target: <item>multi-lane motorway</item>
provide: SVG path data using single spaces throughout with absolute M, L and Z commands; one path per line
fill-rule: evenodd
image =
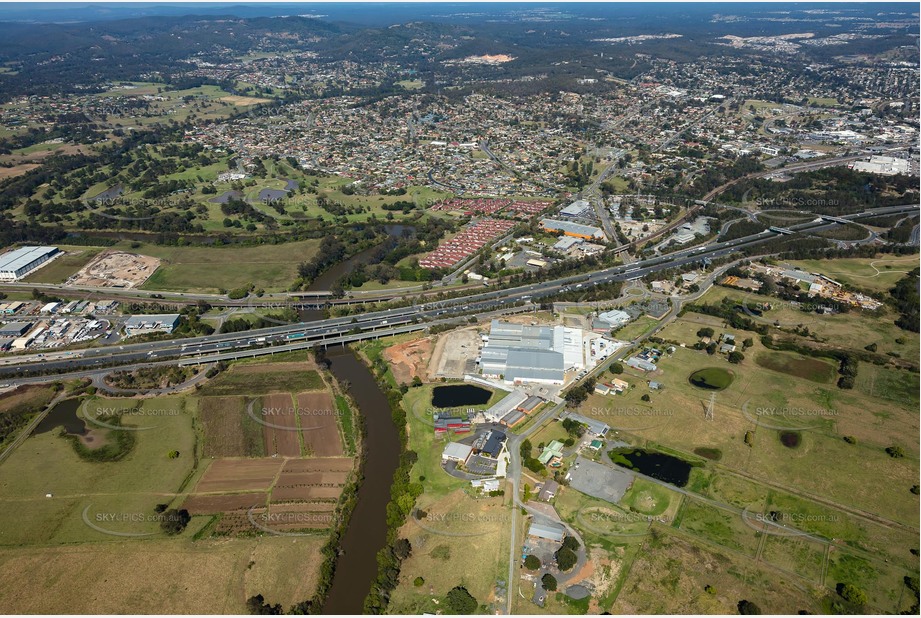
M 784 230 L 773 229 L 729 241 L 713 243 L 602 270 L 514 288 L 487 291 L 445 301 L 425 302 L 411 306 L 305 323 L 280 323 L 275 326 L 238 333 L 216 334 L 209 336 L 92 348 L 65 352 L 22 355 L 3 359 L 0 376 L 35 374 L 41 372 L 65 372 L 112 365 L 129 365 L 168 359 L 209 359 L 230 357 L 232 351 L 247 350 L 249 355 L 276 353 L 285 349 L 294 349 L 371 338 L 424 329 L 434 324 L 444 324 L 465 315 L 476 315 L 511 308 L 517 304 L 534 302 L 559 292 L 576 290 L 609 282 L 634 280 L 658 271 L 725 256 L 740 249 L 767 241 L 785 233 L 814 232 L 864 218 L 888 214 L 906 214 L 918 212 L 918 204 L 876 209 L 831 219 L 823 218 L 790 226 Z

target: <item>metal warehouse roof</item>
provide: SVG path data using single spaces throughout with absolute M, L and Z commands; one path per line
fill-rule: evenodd
M 30 264 L 41 257 L 50 253 L 54 253 L 58 251 L 57 247 L 45 246 L 25 246 L 20 248 L 6 253 L 0 256 L 0 271 L 16 271 Z
M 565 530 L 563 526 L 551 523 L 532 523 L 527 535 L 554 541 L 560 541 L 563 539 Z
M 597 227 L 593 226 L 584 225 L 567 221 L 563 221 L 546 218 L 541 220 L 541 225 L 548 229 L 561 231 L 591 237 L 601 235 L 601 229 Z

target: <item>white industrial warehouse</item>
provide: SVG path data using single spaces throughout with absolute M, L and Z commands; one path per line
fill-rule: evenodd
M 0 281 L 16 281 L 24 277 L 57 256 L 60 252 L 57 247 L 45 246 L 25 246 L 0 255 Z
M 593 366 L 619 347 L 619 343 L 582 329 L 559 326 L 532 326 L 492 320 L 489 335 L 483 337 L 485 344 L 481 351 L 479 362 L 481 372 L 484 376 L 500 379 L 507 383 L 533 382 L 560 385 L 564 384 L 567 371 L 577 371 Z

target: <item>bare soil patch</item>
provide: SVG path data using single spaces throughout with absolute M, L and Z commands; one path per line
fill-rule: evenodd
M 98 254 L 68 280 L 68 284 L 101 287 L 134 288 L 141 285 L 157 270 L 161 262 L 158 258 L 113 250 L 107 250 Z
M 309 455 L 319 457 L 340 456 L 344 453 L 338 423 L 337 409 L 330 392 L 314 392 L 297 394 L 297 405 L 300 425 L 304 443 Z
M 265 507 L 267 500 L 267 493 L 255 493 L 207 496 L 203 495 L 192 495 L 185 500 L 182 507 L 188 510 L 191 515 L 213 514 L 238 510 L 247 510 L 253 507 Z
M 268 491 L 285 460 L 265 458 L 263 459 L 221 459 L 215 460 L 203 475 L 197 486 L 197 493 L 246 491 L 251 490 Z
M 14 177 L 25 174 L 33 169 L 40 167 L 40 164 L 30 163 L 25 163 L 9 167 L 0 167 L 0 180 Z
M 411 383 L 414 377 L 418 377 L 423 380 L 428 380 L 428 364 L 431 359 L 434 346 L 433 340 L 428 337 L 389 347 L 383 350 L 382 355 L 390 365 L 393 374 L 398 383 Z
M 261 417 L 265 423 L 263 429 L 265 452 L 268 456 L 297 457 L 301 456 L 301 450 L 298 435 L 296 412 L 290 395 L 286 393 L 277 393 L 262 397 L 263 408 Z

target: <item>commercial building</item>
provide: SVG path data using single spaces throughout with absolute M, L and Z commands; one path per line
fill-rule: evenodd
M 57 247 L 45 246 L 25 246 L 0 255 L 0 281 L 16 281 L 24 277 L 61 253 Z
M 558 542 L 562 541 L 565 533 L 565 528 L 561 525 L 553 523 L 539 523 L 535 522 L 530 525 L 528 532 L 528 536 Z
M 458 462 L 465 465 L 472 452 L 472 446 L 456 442 L 449 442 L 445 447 L 442 456 L 442 462 Z
M 581 369 L 585 366 L 583 358 L 583 340 L 581 330 L 560 326 L 530 326 L 492 320 L 489 337 L 481 352 L 480 367 L 484 375 L 500 378 L 509 383 L 524 382 L 534 382 L 554 384 L 563 384 L 565 371 L 571 369 Z
M 32 324 L 28 322 L 11 322 L 11 323 L 0 325 L 0 337 L 19 337 L 23 335 L 28 331 Z
M 160 332 L 171 333 L 180 322 L 180 314 L 151 314 L 149 315 L 137 315 L 129 317 L 125 323 L 125 331 L 128 336 L 142 333 L 153 332 Z
M 633 318 L 626 312 L 621 310 L 615 309 L 610 311 L 598 314 L 598 319 L 608 324 L 612 327 L 618 327 L 628 323 Z
M 546 218 L 541 220 L 541 227 L 546 230 L 552 232 L 560 232 L 567 236 L 589 240 L 605 240 L 605 236 L 603 232 L 599 227 L 584 225 L 568 221 L 557 220 Z
M 590 203 L 586 200 L 578 200 L 560 210 L 560 215 L 567 218 L 579 218 L 589 216 L 593 214 L 593 209 Z
M 573 412 L 569 412 L 561 416 L 561 418 L 567 418 L 585 425 L 588 433 L 593 436 L 604 437 L 610 429 L 610 428 L 607 424 L 592 418 L 588 417 Z
M 497 459 L 502 451 L 506 440 L 506 434 L 502 432 L 494 430 L 491 430 L 487 435 L 479 453 L 482 456 L 488 457 L 492 459 Z
M 857 171 L 873 173 L 883 175 L 909 174 L 909 161 L 904 159 L 884 156 L 873 156 L 867 161 L 861 161 L 853 163 L 852 168 Z
M 562 459 L 562 450 L 564 446 L 562 442 L 558 440 L 553 440 L 546 446 L 537 458 L 540 463 L 544 465 L 552 465 Z
M 449 429 L 455 433 L 463 433 L 471 431 L 471 423 L 469 419 L 451 416 L 439 416 L 434 419 L 434 430 L 436 434 L 441 433 L 446 433 Z

